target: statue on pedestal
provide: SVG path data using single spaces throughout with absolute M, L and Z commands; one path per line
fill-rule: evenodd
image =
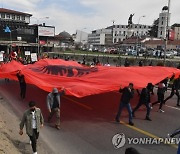
M 135 14 L 130 14 L 129 18 L 128 19 L 128 26 L 129 26 L 133 24 L 132 19 L 134 15 Z

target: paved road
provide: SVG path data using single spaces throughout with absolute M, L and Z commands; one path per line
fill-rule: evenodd
M 162 145 L 132 145 L 126 144 L 123 148 L 115 149 L 112 144 L 112 138 L 115 134 L 120 133 L 124 133 L 128 137 L 166 137 L 168 133 L 180 127 L 180 117 L 179 119 L 180 108 L 175 108 L 176 102 L 176 96 L 167 102 L 169 106 L 164 106 L 165 113 L 161 113 L 157 112 L 158 108 L 158 105 L 154 107 L 151 113 L 153 121 L 151 122 L 144 120 L 145 116 L 145 107 L 141 108 L 136 114 L 136 118 L 134 119 L 135 127 L 131 127 L 125 124 L 118 124 L 114 122 L 114 118 L 116 114 L 119 103 L 120 94 L 113 92 L 111 93 L 105 94 L 82 98 L 83 99 L 79 99 L 72 97 L 68 97 L 66 96 L 62 98 L 61 111 L 61 128 L 59 131 L 54 128 L 52 124 L 46 124 L 41 133 L 42 138 L 52 150 L 54 154 L 101 154 L 108 153 L 106 154 L 123 153 L 127 147 L 134 147 L 139 150 L 143 154 L 175 154 L 177 150 L 176 147 L 168 145 L 160 144 Z M 28 101 L 33 100 L 39 103 L 37 106 L 41 108 L 46 119 L 47 117 L 47 111 L 45 102 L 46 100 L 47 92 L 43 91 L 38 88 L 31 85 L 27 85 L 27 95 L 26 99 L 22 101 L 19 96 L 19 84 L 14 81 L 10 81 L 9 83 L 5 83 L 3 79 L 0 82 L 0 93 L 6 98 L 8 103 L 12 105 L 18 116 L 21 116 L 25 108 L 27 108 Z M 128 115 L 125 110 L 122 115 L 122 121 L 127 122 L 128 120 Z M 133 106 L 137 103 L 137 95 L 132 102 Z M 152 97 L 155 99 L 155 96 Z

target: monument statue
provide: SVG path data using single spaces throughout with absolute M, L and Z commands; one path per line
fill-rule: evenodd
M 128 26 L 132 25 L 133 24 L 132 19 L 134 15 L 135 14 L 130 14 L 128 21 Z

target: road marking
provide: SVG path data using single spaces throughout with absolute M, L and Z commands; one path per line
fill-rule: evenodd
M 120 123 L 128 127 L 129 128 L 130 128 L 136 131 L 141 133 L 142 134 L 143 134 L 152 138 L 160 139 L 161 138 L 148 132 L 134 126 L 130 126 L 130 125 L 122 121 L 120 121 Z M 178 149 L 178 146 L 176 145 L 171 144 L 167 144 L 167 145 L 171 145 L 170 146 L 175 148 Z
M 93 110 L 93 108 L 91 108 L 91 107 L 84 104 L 78 102 L 65 96 L 62 96 L 66 99 L 71 101 L 69 102 L 72 102 L 88 110 Z
M 173 109 L 180 110 L 180 108 L 175 107 L 171 106 L 165 105 L 166 106 Z

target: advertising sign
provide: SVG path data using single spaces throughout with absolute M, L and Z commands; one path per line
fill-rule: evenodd
M 48 27 L 38 26 L 38 35 L 41 36 L 54 36 L 55 34 L 55 28 L 53 27 Z

